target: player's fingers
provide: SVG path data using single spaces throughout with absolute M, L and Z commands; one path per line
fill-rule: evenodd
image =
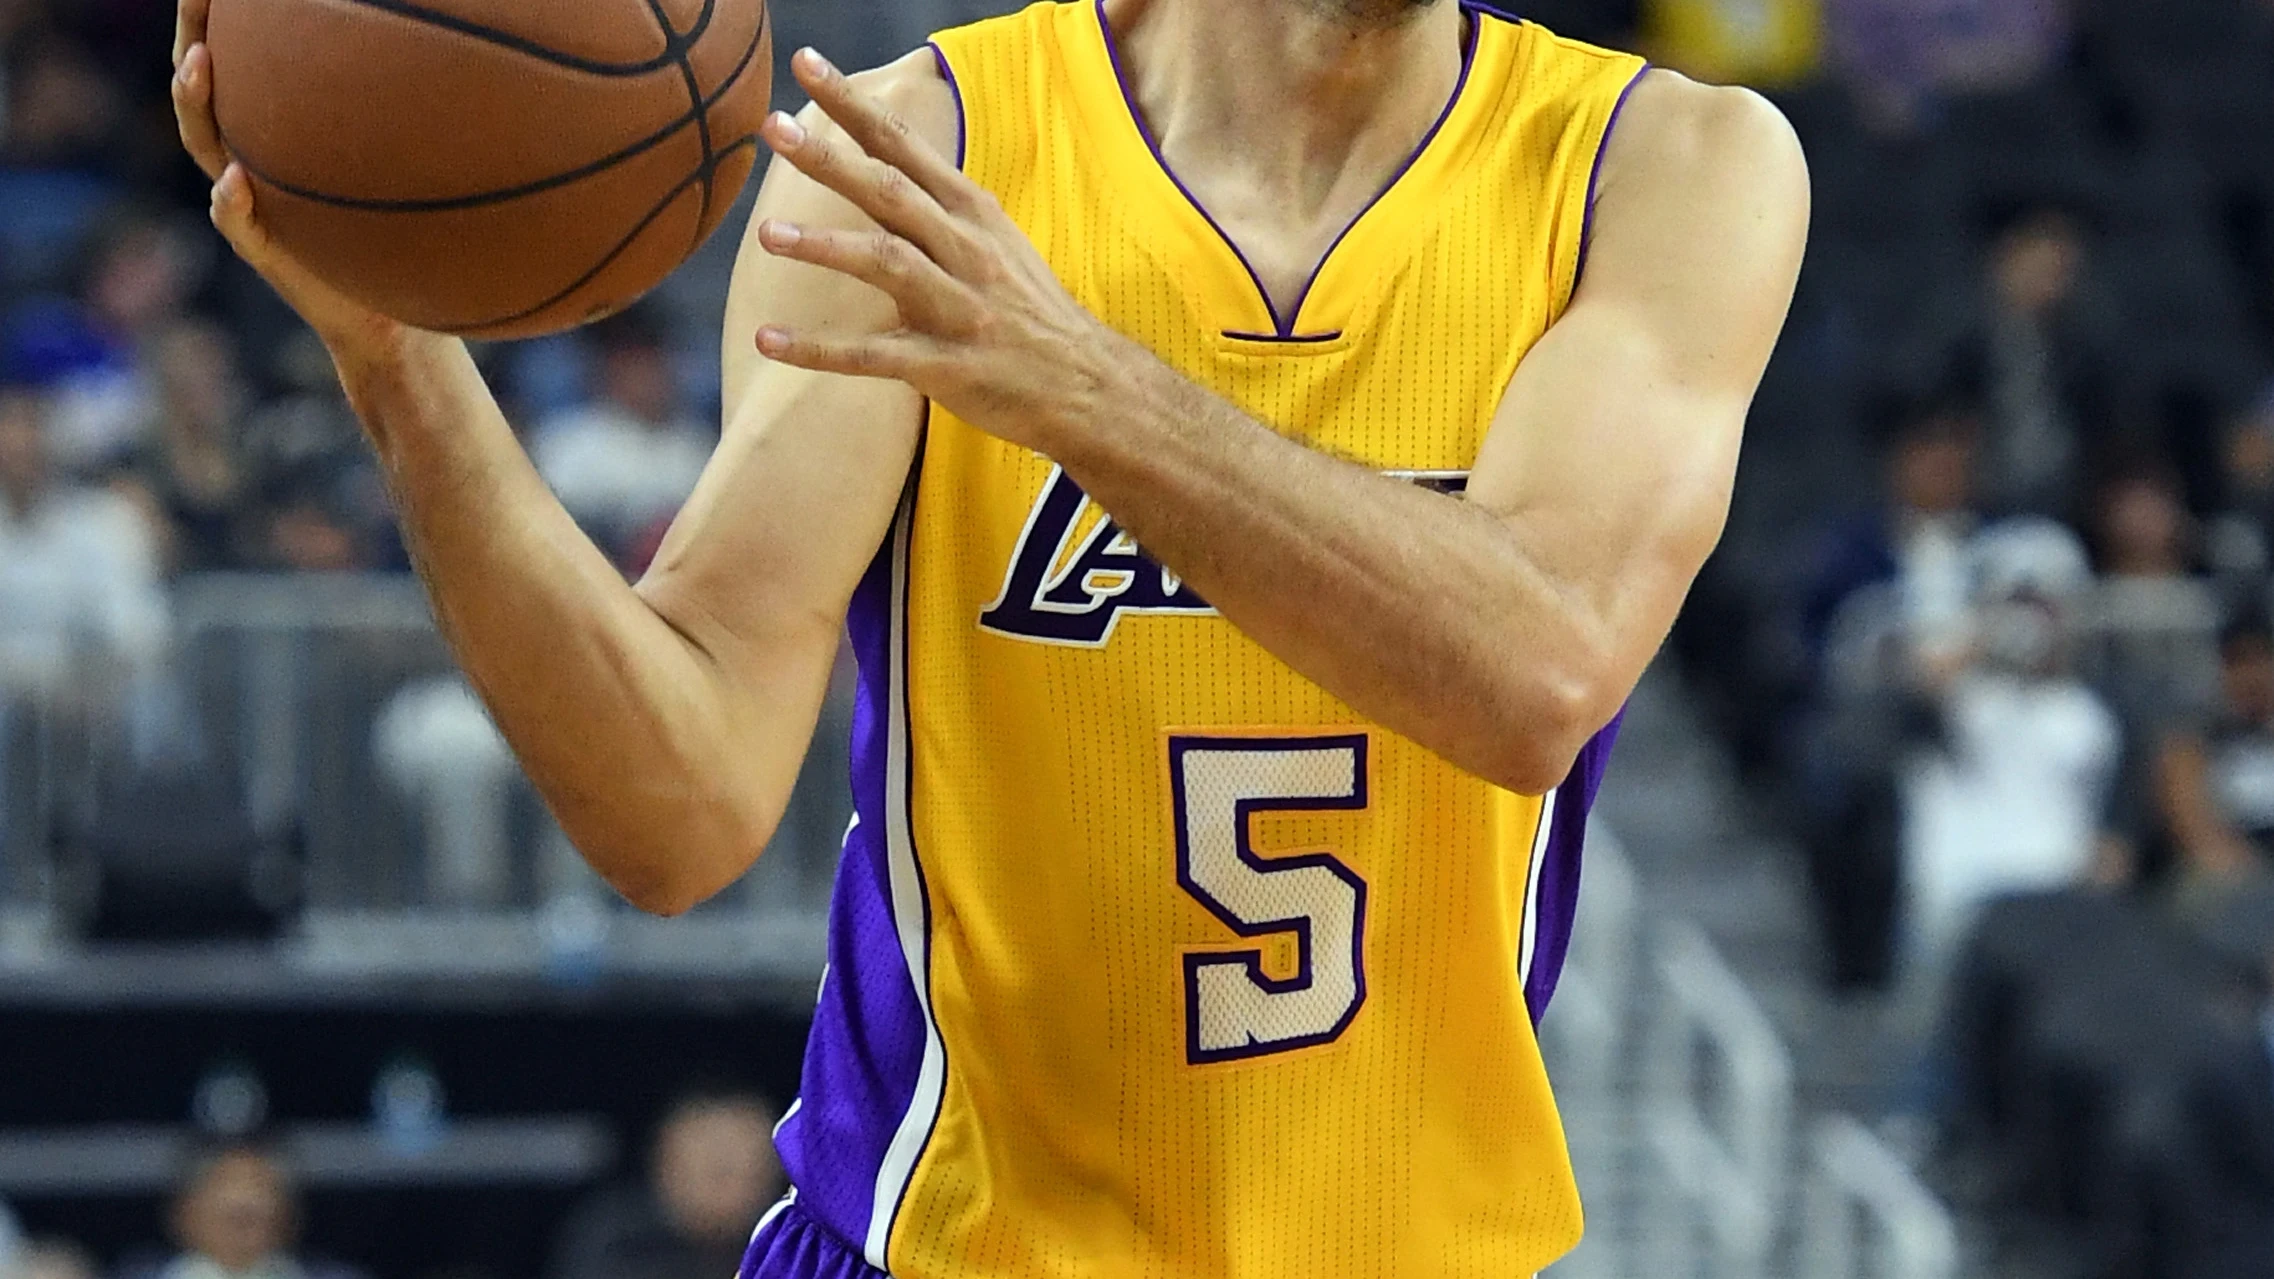
M 903 333 L 837 337 L 767 325 L 758 331 L 757 344 L 760 353 L 770 360 L 810 370 L 856 377 L 900 380 L 919 387 L 922 372 L 929 364 L 930 347 L 915 335 Z
M 173 63 L 178 68 L 187 56 L 191 48 L 205 39 L 210 0 L 179 0 L 177 6 L 175 39 L 172 54 Z
M 239 256 L 265 278 L 297 310 L 305 307 L 321 293 L 321 287 L 309 272 L 276 244 L 256 217 L 250 179 L 241 164 L 229 163 L 212 190 L 211 219 Z
M 210 50 L 202 44 L 196 44 L 187 52 L 173 77 L 171 91 L 179 134 L 185 148 L 209 178 L 219 179 L 228 161 L 211 108 L 212 83 Z
M 771 219 L 760 226 L 760 243 L 774 255 L 815 265 L 859 280 L 893 297 L 905 319 L 919 329 L 936 332 L 952 327 L 961 310 L 964 287 L 908 240 L 884 231 L 849 231 L 807 228 Z
M 258 217 L 251 179 L 242 165 L 231 161 L 213 187 L 210 218 L 231 246 L 335 352 L 348 348 L 342 344 L 384 343 L 406 330 L 404 326 L 342 295 L 273 238 Z
M 211 191 L 211 220 L 242 258 L 258 269 L 266 265 L 266 259 L 273 255 L 273 246 L 255 219 L 249 178 L 242 166 L 230 163 L 218 177 Z
M 965 203 L 974 184 L 907 124 L 905 118 L 883 106 L 816 50 L 809 47 L 799 51 L 792 61 L 793 73 L 825 114 L 842 127 L 868 154 L 904 172 L 945 208 L 958 209 Z
M 771 147 L 798 170 L 849 201 L 884 228 L 910 240 L 937 258 L 940 250 L 958 243 L 952 220 L 936 201 L 905 173 L 868 155 L 846 138 L 812 132 L 792 116 L 777 112 L 767 120 L 763 134 Z

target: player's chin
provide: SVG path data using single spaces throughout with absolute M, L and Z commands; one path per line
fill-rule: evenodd
M 1381 25 L 1401 22 L 1425 10 L 1436 8 L 1447 0 L 1311 0 L 1315 7 L 1361 25 Z

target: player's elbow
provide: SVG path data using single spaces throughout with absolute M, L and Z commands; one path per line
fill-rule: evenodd
M 696 805 L 704 810 L 671 825 L 627 832 L 587 850 L 587 859 L 618 894 L 643 913 L 666 918 L 681 917 L 728 889 L 753 865 L 774 834 L 780 814 L 759 812 L 754 805 L 742 803 Z
M 1520 795 L 1539 796 L 1555 790 L 1567 780 L 1587 737 L 1550 736 L 1528 732 L 1501 749 L 1486 779 L 1500 787 Z
M 1489 780 L 1519 795 L 1544 795 L 1566 783 L 1582 750 L 1614 716 L 1624 695 L 1610 660 L 1572 662 L 1553 671 L 1527 670 L 1518 697 L 1522 708 L 1502 735 Z
M 707 883 L 683 873 L 610 877 L 611 886 L 631 905 L 645 914 L 661 918 L 676 918 L 686 915 L 721 892 L 725 885 Z
M 632 906 L 645 914 L 660 918 L 678 918 L 690 912 L 716 894 L 703 892 L 666 879 L 644 880 L 611 880 L 611 886 Z
M 723 851 L 717 854 L 698 854 L 687 857 L 683 864 L 604 876 L 617 893 L 640 912 L 663 918 L 680 918 L 717 896 L 739 878 L 739 872 L 723 869 L 727 864 Z M 745 867 L 756 857 L 752 853 L 742 861 Z

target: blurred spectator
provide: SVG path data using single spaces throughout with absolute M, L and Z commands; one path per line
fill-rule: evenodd
M 167 628 L 167 604 L 159 588 L 157 552 L 146 519 L 114 493 L 65 484 L 49 462 L 44 400 L 24 388 L 0 388 L 0 693 L 59 693 L 71 676 L 99 673 L 104 664 L 142 667 L 155 658 Z M 83 660 L 96 664 L 93 672 L 75 665 Z
M 315 573 L 357 572 L 372 565 L 348 518 L 316 494 L 293 495 L 271 511 L 265 512 L 255 559 L 256 566 L 274 570 Z
M 2115 581 L 2129 583 L 2163 583 L 2191 580 L 2191 519 L 2185 507 L 2179 481 L 2166 466 L 2148 463 L 2119 470 L 2100 487 L 2095 503 L 2094 530 L 2105 574 Z
M 0 153 L 12 164 L 100 167 L 126 112 L 122 93 L 89 50 L 58 31 L 48 29 L 25 35 L 9 79 L 5 133 L 0 135 Z
M 2261 614 L 2231 623 L 2220 640 L 2220 699 L 2209 715 L 2166 734 L 2154 770 L 2161 817 L 2182 860 L 2181 908 L 2199 924 L 2217 927 L 2218 917 L 2247 904 L 2242 898 L 2274 896 L 2274 631 Z M 2274 948 L 2274 935 L 2262 941 Z
M 2068 0 L 1827 0 L 1826 22 L 1833 62 L 1873 118 L 1888 126 L 1914 123 L 1934 97 L 1947 93 L 2014 89 L 2036 80 L 2058 61 L 2069 39 L 2071 24 Z
M 1654 59 L 1694 76 L 1715 82 L 1771 87 L 1794 83 L 1807 77 L 1816 66 L 1821 35 L 1820 0 L 1644 0 L 1644 35 Z
M 1809 558 L 1800 600 L 1801 642 L 1816 682 L 1797 753 L 1812 883 L 1831 954 L 1834 984 L 1842 989 L 1882 987 L 1891 974 L 1899 869 L 1896 776 L 1914 730 L 1910 693 L 1914 665 L 1946 662 L 1964 643 L 1970 592 L 1965 548 L 1978 522 L 1971 498 L 1978 419 L 1962 404 L 1903 410 L 1889 448 L 1884 506 L 1838 523 L 1819 539 Z
M 2085 463 L 2109 442 L 2115 427 L 2109 369 L 2117 343 L 2108 320 L 2079 292 L 2087 255 L 2087 237 L 2076 215 L 2058 207 L 2040 205 L 2013 214 L 1997 232 L 1984 291 L 1941 356 L 1943 382 L 1979 400 L 1987 409 L 1983 478 L 1983 499 L 1995 514 L 2044 514 L 2074 521 Z
M 293 1254 L 299 1214 L 295 1191 L 282 1164 L 260 1147 L 234 1146 L 195 1160 L 174 1201 L 170 1225 L 179 1253 L 149 1279 L 357 1279 L 353 1272 L 337 1266 L 309 1262 Z
M 2103 571 L 2092 616 L 2092 634 L 2079 662 L 2091 685 L 2111 704 L 2124 728 L 2128 749 L 2124 778 L 2116 797 L 2116 821 L 2127 830 L 2143 834 L 2152 827 L 2156 802 L 2150 782 L 2156 749 L 2177 716 L 2199 715 L 2216 694 L 2219 604 L 2210 585 L 2190 572 L 2195 534 L 2176 476 L 2161 466 L 2147 465 L 2119 472 L 2101 488 L 2094 504 L 2094 525 Z
M 360 425 L 346 401 L 325 348 L 311 334 L 301 330 L 275 353 L 269 373 L 284 393 L 252 413 L 238 439 L 246 475 L 248 535 L 256 539 L 248 554 L 258 563 L 275 566 L 309 558 L 303 546 L 298 555 L 277 553 L 273 515 L 298 505 L 312 505 L 346 537 L 348 558 L 368 567 L 407 568 L 381 476 Z
M 595 403 L 550 418 L 535 431 L 530 448 L 538 469 L 572 515 L 621 564 L 631 546 L 650 526 L 673 515 L 692 491 L 716 445 L 716 436 L 690 413 L 683 402 L 670 349 L 652 310 L 638 307 L 592 326 L 591 335 L 599 350 L 599 388 Z
M 6 1259 L 0 1259 L 0 1279 L 99 1279 L 99 1271 L 92 1257 L 76 1244 L 56 1239 L 37 1239 L 23 1246 L 16 1256 L 12 1270 Z
M 169 604 L 161 583 L 160 551 L 150 518 L 131 497 L 132 489 L 101 489 L 64 482 L 48 462 L 45 399 L 28 389 L 0 386 L 0 832 L 11 828 L 9 768 L 24 737 L 19 727 L 27 710 L 44 716 L 30 722 L 59 730 L 88 751 L 121 740 L 135 765 L 185 762 L 197 736 L 185 701 L 165 677 L 161 662 L 170 629 Z
M 2274 574 L 2274 387 L 2227 423 L 2221 442 L 2219 512 L 2209 523 L 2204 554 L 2228 607 L 2251 612 L 2269 607 L 2269 577 Z
M 124 461 L 143 444 L 162 408 L 157 345 L 182 317 L 186 300 L 203 271 L 204 245 L 174 222 L 147 212 L 116 213 L 95 238 L 75 297 L 35 296 L 9 314 L 5 341 L 7 371 L 12 377 L 50 387 L 55 398 L 55 462 L 73 475 L 88 475 Z
M 2084 551 L 2071 534 L 2050 520 L 2018 519 L 1987 529 L 1971 548 L 1977 584 L 1971 642 L 1952 662 L 1920 667 L 1921 686 L 1939 721 L 1935 740 L 1914 756 L 1903 778 L 1904 862 L 1911 941 L 1923 978 L 1933 982 L 1984 904 L 2001 897 L 2121 879 L 2129 872 L 2120 844 L 2105 835 L 2104 816 L 2122 746 L 2118 723 L 2106 705 L 2069 672 L 2070 647 L 2080 605 L 2093 584 Z
M 658 1130 L 646 1184 L 610 1191 L 584 1206 L 566 1226 L 548 1279 L 715 1279 L 738 1269 L 754 1223 L 782 1189 L 782 1177 L 770 1136 L 776 1115 L 754 1094 L 702 1089 L 684 1096 L 671 1109 Z
M 2221 702 L 2207 721 L 2176 730 L 2165 739 L 2159 772 L 2166 797 L 2166 815 L 2188 854 L 2189 865 L 2213 874 L 2236 875 L 2274 856 L 2274 632 L 2263 617 L 2247 617 L 2230 624 L 2221 638 Z
M 1868 587 L 1893 586 L 1893 594 L 1884 601 L 1898 613 L 1900 631 L 1936 650 L 1952 647 L 1962 631 L 1969 600 L 1964 548 L 1980 521 L 1974 494 L 1981 419 L 1969 404 L 1953 401 L 1897 409 L 1885 465 L 1884 506 L 1836 523 L 1811 554 L 1802 596 L 1803 644 L 1813 662 L 1821 667 L 1860 641 L 1859 628 L 1877 629 L 1858 616 L 1841 617 Z
M 133 473 L 154 504 L 166 541 L 167 562 L 175 573 L 234 567 L 240 557 L 241 524 L 248 495 L 245 470 L 236 448 L 238 421 L 246 395 L 227 336 L 208 325 L 184 322 L 168 332 L 158 341 L 155 364 L 159 397 L 155 432 L 137 457 Z
M 4 118 L 0 118 L 0 284 L 25 287 L 55 284 L 66 271 L 73 251 L 99 212 L 117 198 L 118 189 L 110 174 L 109 152 L 126 114 L 122 93 L 84 47 L 50 28 L 21 33 L 11 44 L 4 86 Z M 0 35 L 29 17 L 23 4 L 0 4 Z
M 1991 1273 L 2171 1279 L 2264 1279 L 2263 1252 L 2243 1269 L 2202 1269 L 2193 1264 L 2224 1233 L 2218 1219 L 2249 1198 L 2209 1161 L 2181 1100 L 2210 1062 L 2227 1073 L 2234 1036 L 2224 1030 L 2237 989 L 2234 968 L 2123 894 L 2069 891 L 2008 897 L 1986 907 L 1955 974 L 1947 1040 L 1954 1057 L 1959 1145 L 1975 1140 L 1999 1216 L 1994 1229 L 2011 1240 L 2036 1236 L 2029 1263 L 2008 1256 Z M 2245 1129 L 2219 1134 L 2219 1145 L 2252 1138 Z M 2222 1082 L 2214 1092 L 2222 1108 L 2236 1100 Z
M 2186 1142 L 2159 1168 L 2184 1208 L 2178 1220 L 2179 1259 L 2170 1271 L 2196 1279 L 2261 1279 L 2274 1271 L 2274 992 L 2274 954 L 2270 954 L 2256 1008 L 2207 1044 L 2194 1071 L 2181 1085 Z
M 467 681 L 455 674 L 411 681 L 390 698 L 373 728 L 373 755 L 382 776 L 420 818 L 427 859 L 427 898 L 440 906 L 493 907 L 504 904 L 511 885 L 510 814 L 514 783 L 520 773 L 510 750 Z
M 23 1248 L 24 1242 L 20 1227 L 12 1211 L 4 1200 L 0 1200 L 0 1276 L 12 1276 L 12 1268 Z
M 427 879 L 425 900 L 444 906 L 481 909 L 507 906 L 513 886 L 513 816 L 516 797 L 524 793 L 520 764 L 469 682 L 455 672 L 408 681 L 389 698 L 373 726 L 372 751 L 380 776 L 417 818 L 423 839 Z M 549 813 L 541 815 L 534 888 L 539 900 L 553 906 L 600 896 L 599 884 Z

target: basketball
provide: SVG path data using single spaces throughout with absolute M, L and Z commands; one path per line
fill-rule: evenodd
M 619 310 L 655 286 L 718 228 L 756 164 L 772 85 L 771 33 L 763 0 L 212 0 L 207 38 L 214 64 L 214 112 L 225 144 L 250 175 L 260 218 L 282 245 L 344 292 L 377 310 L 419 328 L 484 338 L 520 338 L 561 331 Z

